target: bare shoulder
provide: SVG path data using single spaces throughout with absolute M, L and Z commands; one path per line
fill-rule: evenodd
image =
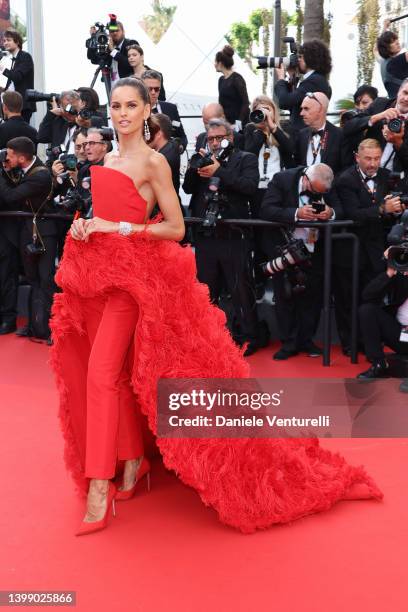
M 158 172 L 167 172 L 169 169 L 168 163 L 165 157 L 160 153 L 156 151 L 152 150 L 147 157 L 147 166 L 150 173 L 155 174 Z
M 110 167 L 114 167 L 119 161 L 119 155 L 117 151 L 112 151 L 108 153 L 107 153 L 104 158 L 104 166 Z

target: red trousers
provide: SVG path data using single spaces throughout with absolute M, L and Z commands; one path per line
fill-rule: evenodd
M 91 346 L 91 351 L 88 365 L 87 386 L 87 424 L 85 474 L 88 478 L 109 479 L 115 476 L 117 460 L 135 459 L 143 454 L 143 445 L 140 418 L 131 384 L 131 375 L 134 352 L 134 334 L 139 312 L 137 303 L 125 292 L 117 290 L 106 296 L 87 300 L 86 323 Z

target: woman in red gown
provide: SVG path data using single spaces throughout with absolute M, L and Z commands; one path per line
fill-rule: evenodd
M 111 97 L 111 117 L 119 136 L 119 151 L 107 155 L 104 167 L 94 166 L 91 171 L 94 219 L 73 221 L 56 279 L 63 292 L 55 295 L 52 322 L 53 340 L 52 361 L 60 394 L 60 420 L 65 439 L 65 460 L 80 492 L 87 495 L 87 509 L 78 536 L 104 528 L 115 499 L 130 499 L 141 477 L 148 476 L 149 464 L 144 456 L 139 414 L 146 415 L 150 429 L 156 433 L 156 391 L 158 378 L 241 378 L 249 376 L 248 366 L 226 330 L 224 313 L 210 303 L 207 288 L 196 280 L 195 260 L 192 251 L 177 244 L 184 234 L 184 224 L 166 160 L 146 145 L 151 135 L 149 95 L 142 82 L 132 77 L 115 82 Z M 174 470 L 182 481 L 196 489 L 204 503 L 213 507 L 223 522 L 246 532 L 295 519 L 328 508 L 340 499 L 382 497 L 381 493 L 362 467 L 350 467 L 343 458 L 321 448 L 317 439 L 175 439 L 159 438 L 157 443 L 166 467 Z M 155 223 L 147 222 L 157 201 L 164 219 Z M 124 461 L 123 480 L 119 486 L 114 484 L 118 461 Z

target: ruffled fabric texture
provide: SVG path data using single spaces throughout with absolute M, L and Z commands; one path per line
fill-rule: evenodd
M 89 486 L 83 470 L 85 454 L 86 376 L 90 348 L 84 326 L 85 309 L 83 300 L 107 292 L 118 290 L 127 291 L 139 305 L 139 318 L 135 334 L 135 356 L 132 377 L 135 394 L 141 410 L 147 417 L 150 429 L 156 434 L 156 411 L 157 383 L 160 378 L 244 378 L 249 377 L 249 367 L 226 329 L 224 313 L 210 303 L 207 287 L 196 280 L 196 267 L 193 252 L 173 242 L 153 239 L 146 233 L 124 237 L 119 235 L 93 234 L 88 244 L 68 239 L 56 280 L 63 292 L 55 295 L 51 324 L 54 342 L 51 359 L 60 395 L 60 421 L 65 440 L 65 462 L 80 492 L 84 494 Z M 156 440 L 165 466 L 176 473 L 182 482 L 196 490 L 205 504 L 214 508 L 222 522 L 248 533 L 279 523 L 285 523 L 314 512 L 326 510 L 337 501 L 355 496 L 382 499 L 382 493 L 362 467 L 350 467 L 343 458 L 322 448 L 316 439 L 162 439 Z

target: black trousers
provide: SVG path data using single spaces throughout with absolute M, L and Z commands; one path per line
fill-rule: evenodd
M 15 323 L 17 315 L 18 278 L 18 269 L 19 263 L 18 254 L 18 250 L 7 238 L 0 234 L 0 323 Z
M 380 361 L 384 360 L 384 356 L 383 343 L 399 354 L 408 355 L 408 343 L 399 341 L 402 326 L 395 317 L 380 306 L 375 304 L 368 303 L 360 306 L 359 312 L 361 329 L 367 358 L 372 361 Z
M 197 268 L 197 274 L 199 281 L 208 285 L 210 292 L 210 298 L 213 303 L 217 303 L 221 293 L 221 289 L 226 285 L 227 289 L 231 296 L 237 321 L 244 340 L 257 341 L 259 330 L 254 287 L 250 269 L 250 242 L 246 237 L 242 237 L 240 232 L 231 232 L 230 237 L 211 236 L 207 237 L 197 232 L 195 243 L 195 252 Z
M 337 329 L 341 344 L 345 348 L 349 348 L 351 344 L 351 311 L 352 289 L 352 272 L 351 268 L 341 267 L 337 265 L 333 265 L 332 272 L 332 294 L 334 298 L 334 306 Z M 359 277 L 359 304 L 361 304 L 361 295 L 362 291 L 368 283 L 385 269 L 383 262 L 379 262 L 377 270 L 372 267 L 366 267 L 360 270 Z
M 322 305 L 323 285 L 323 257 L 320 245 L 316 245 L 316 250 L 312 256 L 312 266 L 306 270 L 306 290 L 289 298 L 286 294 L 286 281 L 284 273 L 278 273 L 272 277 L 272 281 L 275 303 L 275 310 L 277 319 L 279 334 L 283 349 L 289 351 L 295 351 L 304 349 L 311 343 L 319 323 Z
M 55 270 L 55 260 L 57 252 L 58 241 L 57 236 L 43 236 L 44 245 L 46 250 L 44 254 L 36 256 L 31 256 L 26 253 L 25 249 L 26 245 L 32 241 L 32 237 L 27 229 L 23 228 L 21 235 L 21 254 L 26 278 L 31 287 L 31 291 L 29 309 L 29 319 L 28 324 L 34 336 L 47 338 L 50 334 L 49 325 L 48 326 L 54 294 L 57 288 L 54 280 Z

